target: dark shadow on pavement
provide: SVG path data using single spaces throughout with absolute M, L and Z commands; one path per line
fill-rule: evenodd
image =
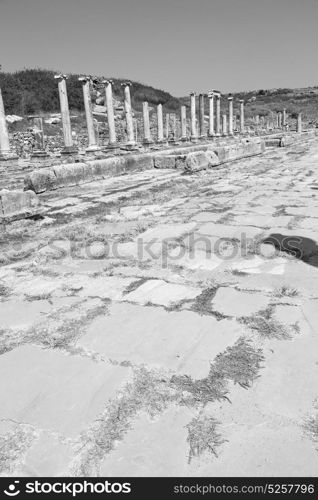
M 270 235 L 264 239 L 262 243 L 271 244 L 278 250 L 282 252 L 285 252 L 293 256 L 314 267 L 318 267 L 318 247 L 317 243 L 313 240 L 309 238 L 304 237 L 295 235 L 291 236 L 287 236 L 277 233 Z

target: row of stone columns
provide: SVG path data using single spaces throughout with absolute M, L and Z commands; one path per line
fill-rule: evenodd
M 234 128 L 233 97 L 228 96 L 228 114 L 221 115 L 221 95 L 220 91 L 212 90 L 207 95 L 209 102 L 209 117 L 208 132 L 205 127 L 205 100 L 206 94 L 199 94 L 199 115 L 197 128 L 196 107 L 196 95 L 193 91 L 190 95 L 190 140 L 195 142 L 200 139 L 208 137 L 234 135 Z M 77 153 L 77 149 L 73 142 L 66 83 L 67 75 L 60 74 L 55 76 L 58 86 L 64 142 L 62 153 L 69 154 Z M 92 77 L 84 76 L 79 78 L 82 84 L 88 136 L 88 152 L 96 152 L 100 149 L 94 124 L 91 96 L 91 87 Z M 109 139 L 108 148 L 118 148 L 113 103 L 112 80 L 104 80 L 105 90 L 105 99 L 109 132 Z M 122 83 L 124 98 L 124 108 L 126 121 L 127 139 L 126 147 L 131 148 L 135 147 L 137 139 L 135 137 L 130 92 L 131 82 Z M 2 96 L 0 88 L 0 159 L 12 158 Z M 33 156 L 45 156 L 42 117 L 34 117 L 34 124 L 38 132 L 36 150 Z M 148 145 L 152 143 L 148 102 L 143 102 L 143 108 L 144 144 Z M 163 112 L 162 104 L 158 104 L 157 109 L 157 140 L 160 144 L 165 141 L 164 135 Z M 181 126 L 181 141 L 188 141 L 186 106 L 181 106 L 180 122 Z M 287 116 L 285 108 L 282 113 L 277 113 L 277 127 L 282 128 L 287 126 Z M 245 133 L 244 101 L 240 99 L 240 132 Z M 166 137 L 169 141 L 170 125 L 170 116 L 166 115 Z M 296 130 L 301 133 L 301 113 L 297 120 Z M 254 120 L 259 124 L 259 116 Z

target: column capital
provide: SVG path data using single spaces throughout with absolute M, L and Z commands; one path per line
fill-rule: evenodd
M 242 104 L 243 102 L 243 105 L 245 101 L 242 99 L 241 99 L 238 101 Z
M 229 96 L 228 97 L 228 101 L 233 101 L 233 96 L 231 95 Z
M 83 75 L 78 78 L 78 81 L 83 82 L 81 83 L 91 82 L 93 79 L 91 75 Z
M 63 80 L 63 79 L 65 80 L 69 78 L 68 75 L 64 74 L 58 74 L 53 77 L 56 79 Z
M 196 96 L 196 92 L 195 91 L 191 91 L 193 92 L 190 92 L 190 96 Z
M 121 86 L 124 87 L 128 86 L 132 86 L 132 82 L 128 81 L 121 83 Z
M 111 79 L 103 79 L 101 82 L 102 84 L 107 85 L 113 85 L 113 80 Z
M 221 92 L 216 90 L 213 90 L 213 93 L 216 98 L 219 99 L 221 98 Z
M 209 98 L 213 98 L 214 96 L 214 91 L 208 91 L 208 94 L 207 94 Z

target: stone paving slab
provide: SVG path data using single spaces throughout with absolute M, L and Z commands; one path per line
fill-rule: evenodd
M 67 356 L 59 351 L 43 350 L 34 346 L 23 346 L 4 354 L 0 357 L 0 378 L 7 381 L 0 388 L 0 398 L 2 402 L 0 413 L 0 418 L 8 419 L 29 424 L 45 430 L 50 430 L 65 436 L 76 436 L 94 420 L 103 409 L 109 398 L 114 397 L 119 389 L 131 378 L 131 372 L 129 368 L 114 366 L 104 363 L 96 363 L 91 360 L 73 356 Z

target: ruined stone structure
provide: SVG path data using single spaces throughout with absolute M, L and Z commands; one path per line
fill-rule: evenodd
M 198 96 L 198 111 L 195 92 L 190 92 L 190 112 L 189 129 L 187 121 L 187 107 L 182 105 L 178 119 L 175 113 L 165 113 L 165 128 L 163 118 L 163 103 L 157 104 L 156 119 L 151 115 L 148 101 L 143 103 L 141 124 L 138 117 L 134 117 L 131 102 L 131 82 L 122 82 L 125 125 L 115 119 L 113 96 L 113 83 L 110 79 L 100 81 L 104 85 L 108 132 L 107 144 L 101 145 L 99 138 L 98 121 L 94 118 L 93 113 L 91 94 L 93 80 L 91 76 L 83 76 L 79 78 L 82 84 L 87 130 L 88 145 L 86 152 L 92 154 L 118 148 L 135 149 L 140 142 L 146 147 L 150 147 L 155 142 L 163 145 L 189 141 L 196 143 L 199 139 L 205 142 L 208 138 L 232 136 L 238 133 L 242 134 L 249 133 L 268 134 L 272 129 L 288 130 L 287 115 L 287 110 L 276 112 L 276 121 L 274 126 L 274 113 L 267 117 L 256 115 L 245 125 L 244 100 L 239 101 L 239 113 L 234 112 L 234 100 L 232 94 L 227 97 L 227 111 L 221 110 L 221 92 L 216 90 L 209 91 L 207 95 L 201 92 Z M 55 76 L 58 84 L 64 145 L 60 153 L 67 155 L 76 155 L 78 151 L 77 143 L 81 144 L 79 138 L 74 145 L 71 124 L 66 82 L 68 76 L 61 74 Z M 34 116 L 33 126 L 35 139 L 31 149 L 31 158 L 44 158 L 48 155 L 44 140 L 43 119 L 39 116 Z M 0 160 L 16 158 L 11 151 L 2 96 L 0 88 Z M 205 97 L 208 97 L 208 129 L 205 120 Z M 298 132 L 302 133 L 301 115 L 299 115 L 296 126 Z M 156 132 L 152 130 L 156 121 Z M 239 127 L 236 125 L 239 117 Z

